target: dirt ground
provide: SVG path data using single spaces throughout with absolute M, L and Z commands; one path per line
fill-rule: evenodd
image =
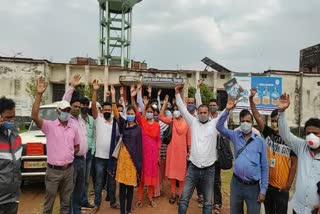
M 42 213 L 45 187 L 43 182 L 27 182 L 22 188 L 21 198 L 20 196 L 19 214 L 37 214 Z M 132 213 L 137 214 L 148 214 L 152 213 L 157 214 L 171 214 L 177 213 L 178 209 L 177 204 L 171 205 L 168 201 L 170 194 L 169 182 L 166 181 L 163 186 L 162 195 L 158 198 L 155 199 L 156 207 L 154 208 L 148 207 L 147 203 L 146 194 L 145 195 L 142 208 L 135 207 L 137 188 L 135 189 Z M 230 213 L 229 206 L 229 188 L 231 173 L 233 172 L 229 171 L 222 171 L 222 184 L 223 206 L 221 213 L 225 214 Z M 196 193 L 195 193 L 190 201 L 189 208 L 187 213 L 190 214 L 202 213 L 202 209 L 198 206 Z M 112 214 L 116 214 L 120 213 L 120 210 L 114 210 L 109 207 L 109 202 L 103 201 L 100 209 L 99 214 L 107 213 Z M 57 197 L 55 205 L 54 213 L 59 213 L 59 198 Z M 91 214 L 90 210 L 83 210 L 83 213 Z M 93 196 L 91 196 L 90 201 L 93 202 Z M 105 197 L 105 192 L 103 192 L 103 200 Z M 118 199 L 118 192 L 117 197 Z

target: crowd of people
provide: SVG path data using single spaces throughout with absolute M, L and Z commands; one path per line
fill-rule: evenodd
M 213 98 L 207 103 L 202 103 L 200 89 L 202 82 L 198 84 L 195 98 L 183 99 L 182 94 L 183 85 L 175 86 L 175 97 L 166 96 L 161 104 L 160 100 L 161 90 L 155 100 L 152 96 L 152 89 L 150 85 L 147 89 L 148 95 L 144 95 L 141 81 L 131 87 L 130 92 L 131 100 L 126 101 L 123 86 L 119 90 L 120 100 L 116 99 L 117 91 L 113 85 L 106 94 L 105 101 L 101 106 L 97 101 L 97 93 L 101 84 L 97 79 L 92 82 L 92 98 L 74 96 L 75 89 L 81 84 L 81 75 L 75 75 L 72 80 L 62 99 L 57 105 L 56 111 L 58 118 L 53 121 L 42 119 L 38 113 L 42 97 L 47 87 L 44 77 L 37 78 L 35 99 L 32 109 L 32 119 L 46 136 L 47 168 L 45 179 L 45 193 L 43 213 L 52 213 L 56 195 L 60 194 L 60 213 L 80 214 L 83 207 L 96 212 L 101 211 L 102 191 L 106 191 L 106 201 L 110 201 L 110 207 L 116 209 L 122 214 L 132 214 L 134 190 L 137 186 L 136 214 L 143 205 L 143 194 L 147 191 L 148 206 L 156 207 L 156 198 L 162 194 L 163 182 L 167 177 L 171 192 L 168 203 L 178 205 L 177 213 L 182 214 L 187 213 L 189 202 L 196 189 L 200 206 L 203 214 L 220 213 L 222 205 L 221 184 L 221 170 L 225 168 L 219 158 L 223 155 L 216 144 L 233 145 L 233 173 L 230 185 L 230 210 L 232 214 L 244 213 L 255 214 L 259 213 L 263 202 L 266 214 L 284 214 L 288 212 L 289 193 L 296 175 L 296 187 L 292 203 L 293 213 L 303 214 L 310 213 L 320 213 L 320 118 L 311 118 L 304 124 L 305 138 L 300 138 L 292 134 L 286 122 L 285 110 L 291 105 L 289 95 L 285 94 L 281 95 L 278 108 L 270 114 L 270 125 L 263 118 L 257 109 L 253 99 L 257 91 L 253 88 L 249 94 L 250 108 L 242 110 L 239 115 L 240 126 L 235 129 L 228 129 L 228 117 L 237 104 L 235 98 L 229 96 L 226 108 L 220 112 L 217 100 Z M 2 96 L 0 105 L 0 214 L 13 214 L 18 212 L 19 190 L 21 179 L 20 169 L 22 149 L 21 139 L 14 125 L 15 113 L 15 102 Z M 92 205 L 88 199 L 90 178 L 92 177 L 94 201 Z M 119 185 L 119 204 L 116 197 L 116 185 Z M 253 128 L 255 119 L 259 130 Z

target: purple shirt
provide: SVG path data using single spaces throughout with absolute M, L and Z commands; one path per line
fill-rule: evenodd
M 43 124 L 41 130 L 46 136 L 47 163 L 58 166 L 62 166 L 73 162 L 74 156 L 74 146 L 80 144 L 80 140 L 77 128 L 68 123 L 66 127 L 63 126 L 58 119 L 53 121 L 47 120 L 43 120 Z
M 74 116 L 70 116 L 69 122 L 79 130 L 80 140 L 80 145 L 79 152 L 75 155 L 80 156 L 85 156 L 88 150 L 87 131 L 86 126 L 84 122 L 80 117 L 80 114 L 76 119 Z M 70 86 L 65 93 L 63 97 L 63 100 L 70 102 L 72 97 L 72 95 L 75 89 L 74 88 Z

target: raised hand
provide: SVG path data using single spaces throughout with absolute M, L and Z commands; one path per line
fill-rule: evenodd
M 167 104 L 169 100 L 169 95 L 166 95 L 163 102 Z
M 203 84 L 203 80 L 201 79 L 198 80 L 197 88 L 201 88 L 201 87 Z
M 149 94 L 150 96 L 152 92 L 152 87 L 149 83 L 147 90 Z
M 284 93 L 284 94 L 281 95 L 280 98 L 278 107 L 280 112 L 284 112 L 290 105 L 290 99 L 289 94 Z
M 81 76 L 79 74 L 75 74 L 72 79 L 71 82 L 71 86 L 75 88 L 76 87 L 81 84 Z
M 146 96 L 143 97 L 143 102 L 146 107 L 149 103 L 149 98 Z
M 111 92 L 110 91 L 106 91 L 105 96 L 107 98 L 109 98 L 111 94 Z
M 95 79 L 94 81 L 93 79 L 93 90 L 96 91 L 100 88 L 100 85 L 99 80 Z
M 137 90 L 141 90 L 142 88 L 142 83 L 143 82 L 139 81 L 137 83 Z
M 132 85 L 130 90 L 131 96 L 131 97 L 135 97 L 137 94 L 137 90 L 136 90 L 134 85 Z
M 123 97 L 120 97 L 119 102 L 120 105 L 123 105 L 124 104 L 124 100 Z
M 160 88 L 158 91 L 158 96 L 160 97 L 162 90 Z
M 111 95 L 114 96 L 115 96 L 116 93 L 114 85 L 111 85 Z
M 228 101 L 226 106 L 226 110 L 228 111 L 232 110 L 235 106 L 236 105 L 235 98 L 231 96 L 228 96 Z
M 249 98 L 253 98 L 256 94 L 257 92 L 257 88 L 252 88 L 251 90 L 250 88 L 250 93 Z
M 123 97 L 124 93 L 124 87 L 122 85 L 120 88 L 120 97 Z
M 39 94 L 43 94 L 46 89 L 48 84 L 45 82 L 45 78 L 43 76 L 39 76 L 37 79 L 36 84 L 37 93 Z
M 183 89 L 183 85 L 181 84 L 177 84 L 175 87 L 175 92 L 177 93 L 181 93 L 182 89 Z

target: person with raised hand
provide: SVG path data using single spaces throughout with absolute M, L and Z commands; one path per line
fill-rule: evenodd
M 142 117 L 139 111 L 136 103 L 135 96 L 137 95 L 137 91 L 133 85 L 131 88 L 131 101 L 135 108 L 136 112 L 136 117 L 137 123 L 141 126 L 142 132 L 142 141 L 143 151 L 142 171 L 141 180 L 138 191 L 138 200 L 137 205 L 142 207 L 142 201 L 144 186 L 148 186 L 148 197 L 150 206 L 154 207 L 155 205 L 153 198 L 154 189 L 156 185 L 158 185 L 159 160 L 161 144 L 160 132 L 160 128 L 159 123 L 154 121 L 154 110 L 149 104 L 145 106 L 144 112 L 146 112 L 145 117 Z
M 176 85 L 175 89 L 177 106 L 182 116 L 186 121 L 189 126 L 191 133 L 191 149 L 188 168 L 183 190 L 179 203 L 179 214 L 186 214 L 189 203 L 196 185 L 199 184 L 200 191 L 203 195 L 204 200 L 203 203 L 202 213 L 207 214 L 212 213 L 213 184 L 215 167 L 215 163 L 217 160 L 217 151 L 216 147 L 217 141 L 217 133 L 216 126 L 217 118 L 210 120 L 209 117 L 209 107 L 203 104 L 198 107 L 198 117 L 195 117 L 188 112 L 187 108 L 184 104 L 180 94 L 183 87 L 183 85 Z
M 95 205 L 95 213 L 100 209 L 101 202 L 102 192 L 105 182 L 107 186 L 107 195 L 110 199 L 110 207 L 116 209 L 120 208 L 116 201 L 116 182 L 113 174 L 107 173 L 110 162 L 112 162 L 111 158 L 114 147 L 114 145 L 112 149 L 112 145 L 116 140 L 116 126 L 117 124 L 114 120 L 112 116 L 112 106 L 110 102 L 104 102 L 102 106 L 102 114 L 98 113 L 97 107 L 97 92 L 100 87 L 100 83 L 98 80 L 94 80 L 93 83 L 92 108 L 92 115 L 95 120 L 96 134 L 96 142 L 95 165 L 96 178 L 95 193 L 95 197 L 94 201 Z M 111 92 L 106 93 L 106 97 L 110 97 Z
M 77 214 L 81 214 L 82 198 L 81 200 L 82 193 L 84 189 L 85 177 L 85 168 L 86 160 L 85 160 L 88 149 L 87 132 L 85 122 L 81 119 L 80 110 L 81 109 L 80 98 L 72 96 L 77 86 L 81 84 L 81 76 L 77 73 L 72 79 L 71 84 L 65 93 L 62 99 L 70 103 L 71 107 L 69 122 L 78 129 L 80 137 L 80 148 L 79 153 L 75 154 L 75 158 L 73 163 L 74 165 L 74 189 L 72 195 L 71 201 L 71 205 L 72 213 Z M 93 208 L 91 205 L 87 208 Z
M 136 119 L 136 114 L 134 106 L 130 105 L 128 106 L 126 120 L 121 117 L 116 106 L 115 101 L 115 90 L 113 86 L 111 86 L 112 102 L 112 107 L 115 119 L 118 123 L 120 131 L 122 134 L 122 141 L 117 162 L 116 176 L 115 177 L 116 181 L 119 182 L 119 188 L 120 206 L 121 214 L 131 214 L 132 208 L 131 210 L 132 204 L 134 187 L 138 186 L 141 177 L 142 159 L 142 146 L 141 127 L 137 124 Z
M 260 115 L 259 111 L 258 111 L 253 99 L 257 92 L 257 88 L 252 88 L 250 91 L 249 99 L 251 111 L 262 133 L 266 140 L 268 154 L 269 170 L 269 184 L 264 204 L 266 214 L 286 214 L 288 209 L 289 191 L 295 177 L 297 164 L 297 157 L 293 151 L 288 146 L 279 135 L 278 127 L 278 108 L 271 112 L 271 126 L 267 125 Z
M 159 117 L 160 121 L 161 121 L 167 124 L 172 124 L 172 136 L 167 148 L 166 168 L 165 173 L 166 177 L 170 180 L 171 194 L 169 201 L 170 204 L 174 204 L 177 200 L 177 195 L 179 199 L 183 189 L 187 168 L 187 161 L 191 147 L 191 139 L 189 127 L 188 125 L 181 115 L 180 110 L 175 110 L 173 113 L 174 118 L 165 117 L 165 112 L 170 97 L 166 94 L 163 104 Z M 176 184 L 177 180 L 179 183 L 179 190 L 180 191 L 176 192 Z
M 304 129 L 305 135 L 305 139 L 300 138 L 291 133 L 291 132 L 286 121 L 286 115 L 285 111 L 290 107 L 290 99 L 289 94 L 284 93 L 280 97 L 278 109 L 279 113 L 278 121 L 279 127 L 279 133 L 281 137 L 285 142 L 293 151 L 298 156 L 298 163 L 296 185 L 296 191 L 291 201 L 291 205 L 294 211 L 293 214 L 306 213 L 313 213 L 320 214 L 320 165 L 320 118 L 311 118 L 306 121 Z
M 48 214 L 53 213 L 53 207 L 57 192 L 59 191 L 60 195 L 60 213 L 67 214 L 70 212 L 70 201 L 73 190 L 73 179 L 74 169 L 73 165 L 74 157 L 79 151 L 79 147 L 81 140 L 77 128 L 69 122 L 71 108 L 70 103 L 64 100 L 57 103 L 57 109 L 58 119 L 53 121 L 45 120 L 39 116 L 39 109 L 42 96 L 47 87 L 44 77 L 40 76 L 37 80 L 36 85 L 36 95 L 32 110 L 32 119 L 46 136 L 47 161 L 48 165 L 46 172 L 45 183 L 46 184 L 45 199 L 43 213 Z
M 231 130 L 225 127 L 225 122 L 227 119 L 230 111 L 237 105 L 234 97 L 229 96 L 225 110 L 220 117 L 217 123 L 217 129 L 219 133 L 228 138 L 234 145 L 234 151 L 235 157 L 232 180 L 231 181 L 231 187 L 230 202 L 231 214 L 239 214 L 243 213 L 243 202 L 247 203 L 246 204 L 248 214 L 253 214 L 260 213 L 261 203 L 264 201 L 268 185 L 268 166 L 266 145 L 263 139 L 252 132 L 253 117 L 249 110 L 244 109 L 239 113 L 240 126 L 240 130 Z

